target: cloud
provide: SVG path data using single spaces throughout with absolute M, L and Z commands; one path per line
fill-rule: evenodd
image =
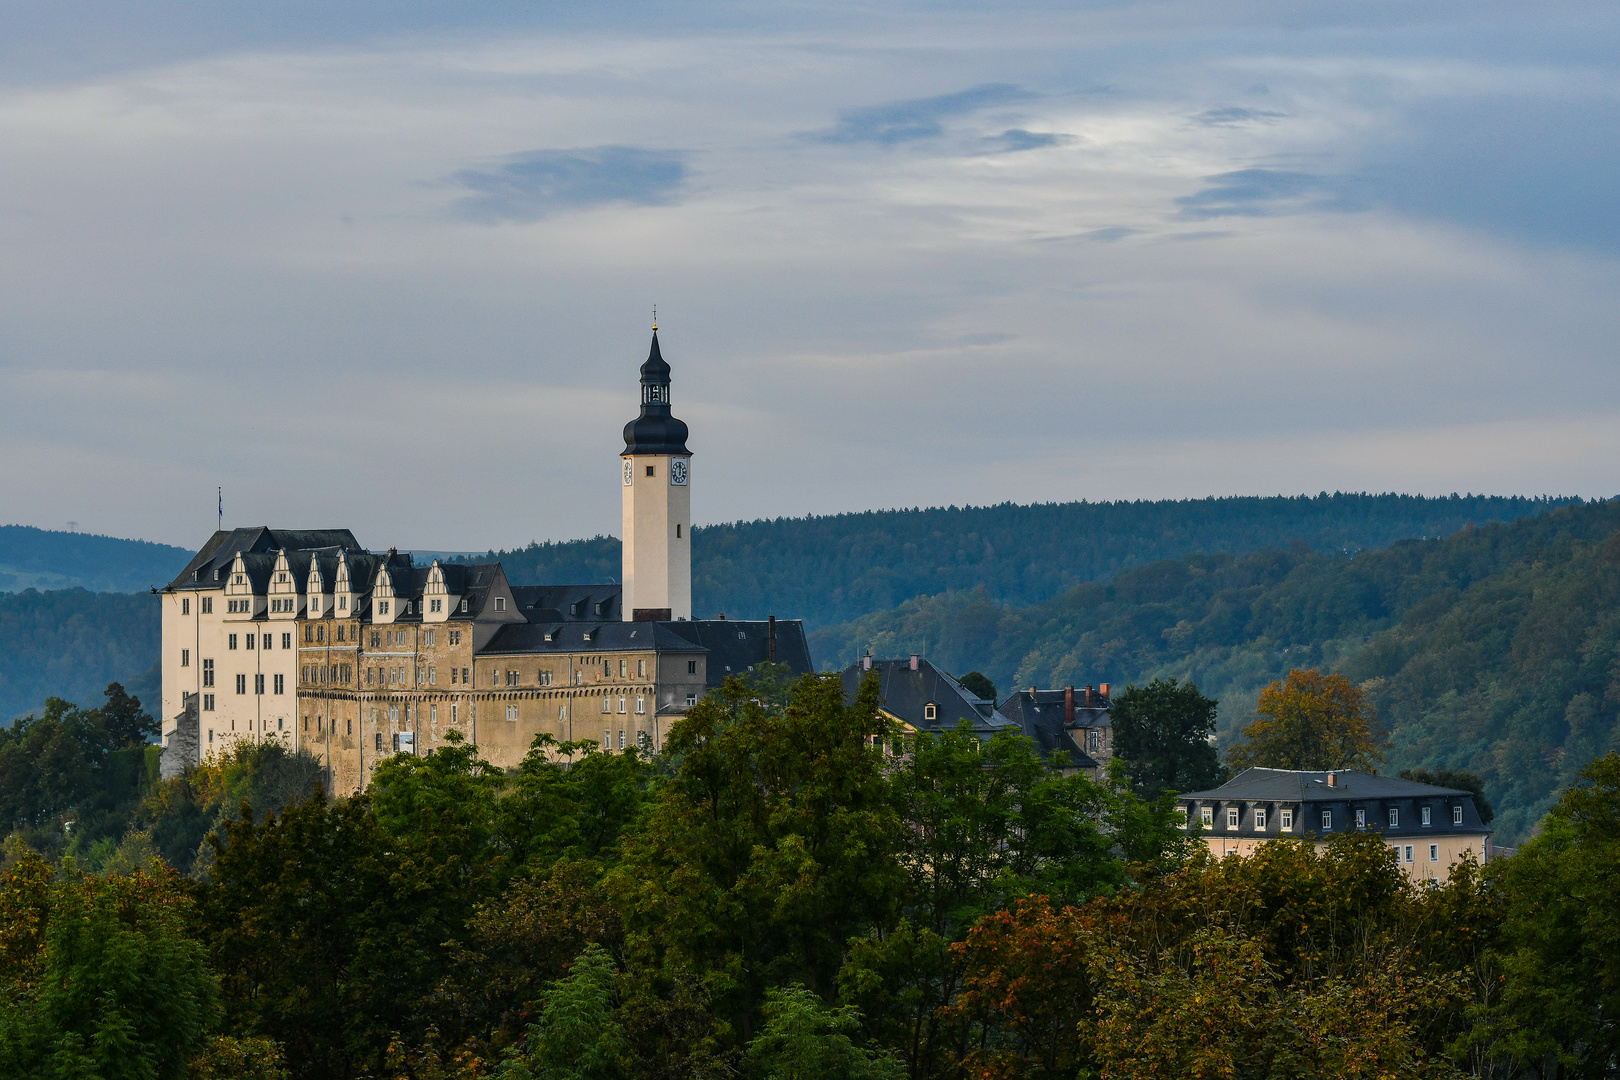
M 1331 178 L 1299 172 L 1255 168 L 1240 170 L 1207 177 L 1205 190 L 1174 200 L 1182 208 L 1177 216 L 1185 220 L 1201 220 L 1224 216 L 1265 217 L 1312 211 L 1360 209 L 1359 205 L 1345 195 L 1342 184 Z
M 687 176 L 683 152 L 611 145 L 585 149 L 535 151 L 512 155 L 493 168 L 462 170 L 452 175 L 451 181 L 473 192 L 454 205 L 458 215 L 470 220 L 494 223 L 537 220 L 556 210 L 615 203 L 658 205 L 671 203 Z
M 1280 112 L 1252 109 L 1244 107 L 1224 107 L 1205 110 L 1192 118 L 1194 122 L 1204 126 L 1215 127 L 1233 127 L 1252 122 L 1268 122 L 1272 120 L 1285 118 L 1286 114 Z
M 907 100 L 842 111 L 835 127 L 818 135 L 821 141 L 832 143 L 873 143 L 888 145 L 937 137 L 944 133 L 943 121 L 991 106 L 1029 99 L 1032 95 L 1013 84 L 995 83 L 982 85 L 952 94 Z
M 1008 129 L 998 136 L 988 137 L 980 140 L 985 153 L 1008 153 L 1054 146 L 1067 141 L 1067 137 L 1051 133 L 1033 132 L 1021 129 Z

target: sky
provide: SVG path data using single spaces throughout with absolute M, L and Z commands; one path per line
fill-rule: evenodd
M 787 3 L 60 3 L 0 1 L 0 518 L 198 547 L 212 530 L 221 486 L 227 526 L 348 527 L 369 547 L 475 550 L 619 532 L 618 460 L 656 305 L 676 413 L 691 426 L 693 513 L 699 523 L 892 507 L 1358 490 L 1613 495 L 1620 490 L 1620 7 L 1610 3 L 1393 2 Z

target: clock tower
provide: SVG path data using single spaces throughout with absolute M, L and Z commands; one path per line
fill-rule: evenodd
M 671 415 L 669 366 L 662 358 L 655 323 L 649 357 L 640 369 L 642 411 L 624 428 L 625 448 L 622 454 L 622 610 L 625 621 L 662 621 L 691 618 L 690 479 L 690 451 L 686 448 L 687 426 Z

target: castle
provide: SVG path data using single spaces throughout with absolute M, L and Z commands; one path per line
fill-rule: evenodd
M 565 742 L 587 740 L 604 751 L 661 749 L 671 724 L 729 676 L 772 661 L 800 673 L 814 670 L 801 622 L 693 619 L 691 589 L 691 456 L 686 425 L 671 414 L 670 373 L 654 329 L 649 356 L 640 369 L 641 413 L 625 427 L 622 460 L 622 583 L 514 586 L 499 563 L 415 562 L 408 553 L 362 549 L 349 530 L 287 530 L 261 527 L 217 531 L 162 594 L 162 681 L 166 775 L 244 740 L 274 740 L 317 756 L 334 795 L 363 790 L 375 763 L 398 752 L 428 754 L 456 730 L 497 767 L 519 763 L 540 734 Z

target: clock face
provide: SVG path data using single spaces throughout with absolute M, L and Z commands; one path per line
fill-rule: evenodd
M 623 484 L 626 486 L 632 486 L 634 469 L 632 460 L 626 457 L 623 461 Z
M 688 462 L 684 459 L 676 458 L 671 460 L 670 469 L 671 484 L 677 486 L 686 486 L 688 478 Z

